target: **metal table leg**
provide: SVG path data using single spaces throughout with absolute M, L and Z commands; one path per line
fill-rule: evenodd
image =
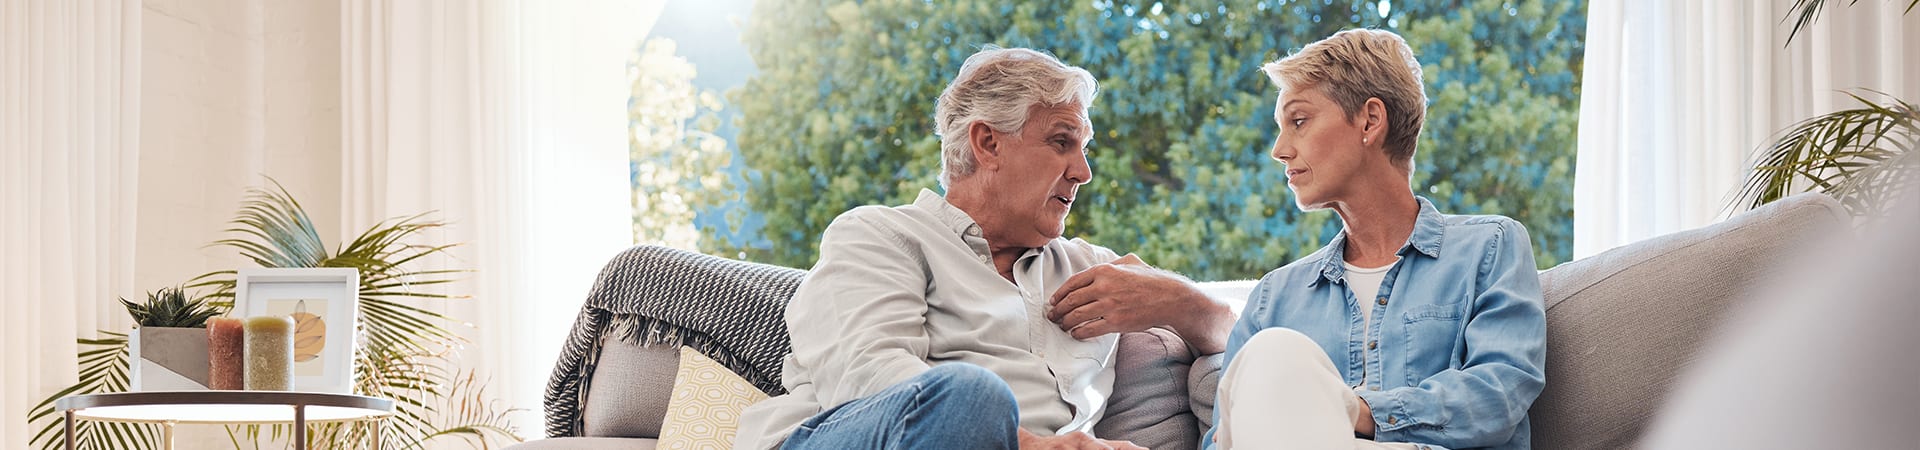
M 175 429 L 176 421 L 169 420 L 162 423 L 164 440 L 163 448 L 166 450 L 173 450 L 175 447 Z
M 64 437 L 66 450 L 76 450 L 75 435 L 74 437 L 75 427 L 74 423 L 75 419 L 75 411 L 71 409 L 65 411 L 64 416 Z
M 294 432 L 295 448 L 298 450 L 307 450 L 307 438 L 306 421 L 304 407 L 306 405 L 294 405 L 295 413 L 295 428 Z

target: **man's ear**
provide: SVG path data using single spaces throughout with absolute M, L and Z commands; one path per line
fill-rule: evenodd
M 1384 146 L 1384 140 L 1386 136 L 1387 124 L 1387 112 L 1383 103 L 1378 97 L 1370 97 L 1363 105 L 1361 117 L 1364 137 L 1370 142 L 1379 143 Z
M 991 127 L 984 122 L 976 121 L 971 124 L 968 129 L 968 137 L 972 153 L 978 168 L 997 168 L 999 151 L 998 146 L 1000 142 Z

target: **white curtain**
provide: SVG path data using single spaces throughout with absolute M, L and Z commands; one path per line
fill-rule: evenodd
M 543 435 L 541 402 L 546 382 L 566 333 L 600 266 L 631 242 L 631 215 L 628 172 L 626 60 L 660 2 L 487 0 L 477 1 L 349 0 L 343 5 L 343 227 L 355 231 L 384 218 L 433 210 L 454 224 L 433 238 L 439 242 L 464 242 L 446 266 L 477 270 L 449 292 L 472 296 L 431 305 L 474 327 L 466 331 L 473 342 L 459 353 L 461 363 L 489 381 L 487 389 L 509 406 L 526 410 L 514 417 L 523 437 Z
M 1906 1 L 1830 1 L 1818 20 L 1787 44 L 1792 0 L 1600 0 L 1589 3 L 1575 190 L 1575 258 L 1579 258 L 1647 238 L 1708 224 L 1728 214 L 1727 205 L 1744 177 L 1751 154 L 1794 123 L 1824 113 L 1859 106 L 1840 91 L 1868 87 L 1910 101 L 1920 101 L 1920 29 L 1920 13 L 1903 15 Z
M 22 450 L 37 430 L 27 423 L 28 408 L 46 396 L 73 383 L 77 379 L 76 337 L 93 338 L 97 329 L 126 329 L 132 322 L 110 299 L 140 295 L 132 285 L 140 103 L 140 0 L 68 2 L 0 1 L 0 256 L 5 262 L 0 274 L 0 337 L 0 353 L 6 356 L 0 371 L 0 439 L 5 449 Z

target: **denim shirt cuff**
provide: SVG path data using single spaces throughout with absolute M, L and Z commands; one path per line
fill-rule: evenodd
M 1404 398 L 1393 390 L 1383 391 L 1361 390 L 1356 392 L 1367 405 L 1371 411 L 1375 424 L 1375 440 L 1388 441 L 1392 439 L 1383 439 L 1395 431 L 1409 427 L 1418 422 L 1407 410 Z

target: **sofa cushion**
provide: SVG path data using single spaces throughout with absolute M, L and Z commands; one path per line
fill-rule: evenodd
M 719 449 L 730 448 L 736 436 L 741 412 L 750 405 L 768 398 L 766 394 L 730 370 L 690 347 L 681 347 L 679 352 L 680 360 L 671 399 L 667 408 L 658 446 L 663 449 Z
M 1531 410 L 1534 447 L 1555 449 L 1630 448 L 1665 395 L 1675 376 L 1693 360 L 1703 337 L 1735 307 L 1741 307 L 1749 288 L 1772 276 L 1777 262 L 1790 259 L 1803 237 L 1846 232 L 1847 215 L 1837 202 L 1825 196 L 1805 195 L 1785 199 L 1708 227 L 1654 238 L 1568 263 L 1541 273 L 1548 319 L 1547 386 Z
M 1195 368 L 1196 356 L 1181 337 L 1169 330 L 1155 328 L 1140 332 L 1126 333 L 1120 337 L 1115 360 L 1115 385 L 1105 415 L 1094 427 L 1094 435 L 1108 439 L 1127 440 L 1148 448 L 1196 448 L 1204 423 L 1211 419 L 1197 417 L 1193 411 L 1211 411 L 1214 384 L 1207 380 L 1189 380 L 1195 369 L 1205 374 L 1219 363 L 1217 356 L 1210 360 L 1214 365 Z M 1237 315 L 1258 280 L 1200 282 L 1198 288 L 1208 295 L 1227 304 Z M 1189 388 L 1201 390 L 1207 395 L 1195 397 L 1188 396 Z M 1197 388 L 1190 381 L 1202 381 Z
M 1186 388 L 1189 367 L 1194 358 L 1184 341 L 1171 331 L 1153 327 L 1145 331 L 1125 333 L 1120 337 L 1116 354 L 1114 392 L 1108 400 L 1107 413 L 1094 427 L 1094 435 L 1107 439 L 1126 440 L 1147 448 L 1196 448 L 1197 430 L 1196 419 L 1189 409 Z
M 677 346 L 661 345 L 644 346 L 610 336 L 603 339 L 582 413 L 584 435 L 590 437 L 637 437 L 652 438 L 660 435 L 664 415 L 669 403 L 679 361 Z

